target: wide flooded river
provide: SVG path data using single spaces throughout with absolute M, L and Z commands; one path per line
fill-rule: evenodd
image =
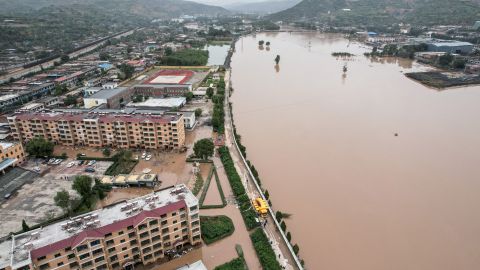
M 301 257 L 305 260 L 309 269 L 344 270 L 439 270 L 480 269 L 480 96 L 480 87 L 459 88 L 442 91 L 427 88 L 405 77 L 402 73 L 426 68 L 407 60 L 394 60 L 373 61 L 364 57 L 363 52 L 370 50 L 336 35 L 293 33 L 274 33 L 245 37 L 238 41 L 232 62 L 233 100 L 234 116 L 238 130 L 247 149 L 249 159 L 255 164 L 264 185 L 269 191 L 274 207 L 293 215 L 287 224 L 295 243 L 299 244 Z M 349 61 L 330 56 L 334 51 L 347 51 L 358 55 Z M 270 49 L 258 47 L 258 40 L 271 41 Z M 277 54 L 281 56 L 280 66 L 275 66 L 274 59 Z M 349 69 L 344 77 L 342 69 L 345 63 Z

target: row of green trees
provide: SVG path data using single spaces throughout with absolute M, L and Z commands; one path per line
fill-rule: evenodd
M 224 215 L 219 216 L 200 216 L 200 221 L 202 238 L 207 245 L 213 243 L 229 236 L 233 234 L 234 230 L 235 230 L 233 222 L 230 218 Z
M 214 104 L 212 119 L 212 124 L 214 131 L 219 132 L 217 133 L 223 134 L 224 132 L 224 128 L 225 114 L 224 110 L 225 90 L 225 82 L 222 77 L 219 82 L 217 84 L 217 93 L 212 96 L 212 100 Z
M 280 270 L 282 268 L 277 260 L 275 253 L 272 248 L 267 237 L 262 229 L 258 228 L 250 236 L 253 245 L 263 269 L 276 270 Z
M 250 230 L 258 226 L 256 219 L 256 214 L 252 207 L 251 203 L 248 196 L 242 183 L 241 178 L 236 169 L 233 161 L 229 151 L 227 147 L 223 146 L 218 149 L 219 154 L 230 184 L 234 195 L 240 208 L 241 213 L 245 223 L 248 230 Z

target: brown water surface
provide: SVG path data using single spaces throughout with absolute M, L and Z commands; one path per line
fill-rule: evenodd
M 430 89 L 406 78 L 402 73 L 426 68 L 408 60 L 387 59 L 367 60 L 362 54 L 368 49 L 335 35 L 288 33 L 276 33 L 245 37 L 238 41 L 232 64 L 234 117 L 243 142 L 247 147 L 248 157 L 255 165 L 275 207 L 294 215 L 287 223 L 309 269 L 348 270 L 405 270 L 480 269 L 480 156 L 480 87 L 459 88 L 442 91 Z M 330 56 L 333 51 L 347 51 L 358 55 L 349 61 Z M 258 49 L 258 40 L 271 41 L 270 51 Z M 278 53 L 281 57 L 280 65 L 276 67 L 273 60 Z M 342 68 L 346 63 L 349 71 L 343 75 Z

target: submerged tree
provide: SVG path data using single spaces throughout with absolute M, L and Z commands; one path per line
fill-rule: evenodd
M 278 65 L 280 61 L 280 55 L 277 55 L 275 59 L 276 64 Z

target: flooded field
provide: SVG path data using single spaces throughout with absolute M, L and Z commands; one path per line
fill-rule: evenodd
M 405 270 L 478 269 L 480 265 L 480 211 L 480 171 L 477 164 L 480 160 L 480 122 L 476 119 L 480 112 L 480 87 L 457 88 L 441 91 L 428 88 L 405 77 L 402 73 L 429 69 L 415 62 L 393 58 L 377 60 L 365 58 L 362 53 L 371 50 L 337 35 L 297 33 L 272 33 L 242 38 L 237 43 L 232 62 L 233 108 L 237 128 L 247 149 L 248 157 L 255 165 L 276 209 L 293 214 L 287 224 L 295 243 L 299 244 L 301 257 L 306 260 L 308 269 L 365 270 Z M 331 52 L 351 52 L 357 56 L 348 59 L 334 58 Z M 258 47 L 258 40 L 271 41 L 269 49 Z M 276 66 L 274 62 L 275 55 L 281 55 L 280 65 Z M 348 72 L 342 73 L 345 65 Z

